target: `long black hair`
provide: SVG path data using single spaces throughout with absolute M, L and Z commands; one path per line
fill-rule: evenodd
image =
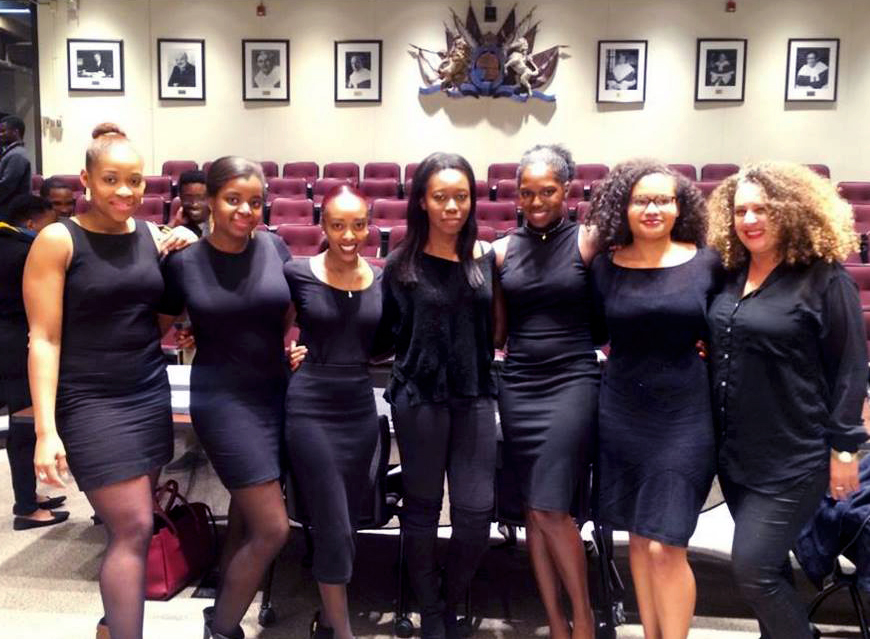
M 429 232 L 429 215 L 422 205 L 430 177 L 441 170 L 454 169 L 464 174 L 468 181 L 471 206 L 468 218 L 457 236 L 456 245 L 456 252 L 463 271 L 470 286 L 475 289 L 484 283 L 483 274 L 474 259 L 474 246 L 477 238 L 475 177 L 471 166 L 465 158 L 457 154 L 437 152 L 426 157 L 419 165 L 414 175 L 408 200 L 407 215 L 407 233 L 401 245 L 397 262 L 398 281 L 407 284 L 415 284 L 418 280 L 420 257 L 428 240 Z

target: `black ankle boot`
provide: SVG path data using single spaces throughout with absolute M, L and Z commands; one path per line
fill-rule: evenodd
M 321 611 L 316 611 L 311 623 L 309 635 L 310 639 L 332 639 L 334 635 L 334 632 L 332 628 L 324 625 L 321 619 Z
M 443 616 L 444 604 L 440 594 L 440 575 L 436 559 L 437 536 L 418 536 L 406 534 L 404 541 L 407 560 L 409 581 L 420 608 L 421 624 L 421 639 L 446 639 Z

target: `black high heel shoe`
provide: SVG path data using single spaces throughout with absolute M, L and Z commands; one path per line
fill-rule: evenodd
M 334 635 L 334 632 L 332 628 L 322 624 L 319 610 L 315 612 L 315 613 L 311 623 L 309 635 L 310 639 L 332 639 Z

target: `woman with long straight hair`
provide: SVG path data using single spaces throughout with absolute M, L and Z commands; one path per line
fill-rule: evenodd
M 410 581 L 421 608 L 422 636 L 426 639 L 458 638 L 455 609 L 468 587 L 488 543 L 489 522 L 493 506 L 496 445 L 495 406 L 496 387 L 492 374 L 493 346 L 492 298 L 493 258 L 490 247 L 476 238 L 474 173 L 466 160 L 456 154 L 436 153 L 425 158 L 416 171 L 408 201 L 407 234 L 401 245 L 388 257 L 383 276 L 384 305 L 382 323 L 386 339 L 393 343 L 396 355 L 386 399 L 392 404 L 405 492 L 401 522 L 407 552 Z M 449 482 L 452 530 L 443 583 L 439 583 L 436 543 L 445 472 Z
M 170 389 L 161 348 L 158 309 L 164 290 L 158 259 L 167 246 L 154 225 L 133 218 L 145 190 L 142 158 L 118 126 L 107 122 L 94 128 L 80 180 L 90 193 L 90 209 L 45 227 L 34 241 L 25 266 L 23 291 L 30 332 L 29 373 L 37 436 L 35 463 L 37 478 L 59 487 L 68 469 L 105 525 L 108 541 L 100 572 L 100 589 L 106 617 L 100 632 L 110 631 L 112 639 L 142 639 L 146 557 L 153 530 L 152 488 L 161 467 L 171 460 L 173 447 Z
M 191 369 L 191 422 L 221 481 L 230 492 L 232 529 L 243 533 L 224 552 L 220 586 L 214 609 L 205 609 L 206 638 L 244 637 L 238 625 L 255 595 L 266 569 L 284 544 L 290 531 L 280 484 L 285 394 L 289 369 L 284 354 L 284 338 L 291 298 L 281 269 L 291 257 L 283 241 L 274 234 L 255 230 L 262 220 L 265 180 L 260 165 L 237 156 L 224 156 L 211 164 L 206 183 L 213 224 L 212 232 L 187 249 L 168 257 L 164 266 L 166 290 L 163 312 L 174 316 L 186 309 L 198 350 Z

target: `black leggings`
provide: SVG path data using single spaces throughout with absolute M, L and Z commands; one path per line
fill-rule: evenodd
M 494 483 L 496 456 L 495 402 L 490 398 L 450 398 L 446 403 L 426 403 L 411 405 L 405 392 L 401 390 L 394 399 L 394 420 L 401 459 L 404 494 L 401 521 L 403 531 L 408 538 L 409 568 L 430 571 L 434 560 L 433 553 L 442 502 L 445 471 L 448 479 L 452 532 L 443 594 L 449 606 L 458 602 L 467 587 L 488 544 L 490 520 L 494 503 Z M 416 587 L 418 598 L 428 599 L 432 592 L 422 593 Z
M 9 459 L 15 503 L 13 507 L 13 514 L 17 516 L 25 516 L 32 515 L 38 508 L 36 493 L 36 481 L 34 465 L 34 454 L 36 439 L 33 423 L 23 423 L 19 420 L 12 419 L 10 414 L 9 428 L 7 439 L 7 452 Z
M 791 573 L 788 555 L 804 525 L 809 521 L 819 506 L 829 481 L 829 472 L 827 467 L 784 491 L 774 494 L 762 494 L 748 487 L 731 482 L 719 475 L 724 496 L 735 523 L 735 529 L 732 550 L 732 567 L 736 581 L 742 594 L 754 611 L 765 639 L 812 639 L 806 608 L 789 577 Z

